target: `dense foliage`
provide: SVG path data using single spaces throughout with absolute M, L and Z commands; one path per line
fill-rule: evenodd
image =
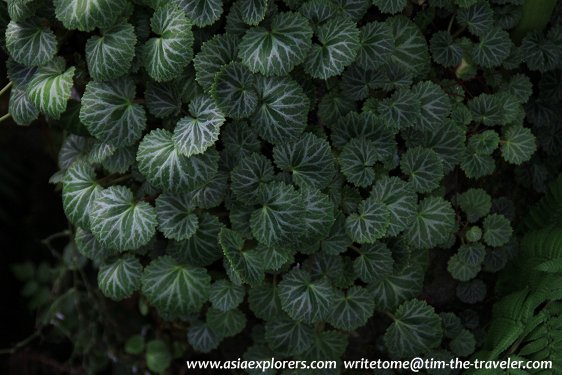
M 111 366 L 145 368 L 164 373 L 175 361 L 201 357 L 231 359 L 238 349 L 246 359 L 292 358 L 303 359 L 369 358 L 469 357 L 478 349 L 499 357 L 512 343 L 483 342 L 496 276 L 517 253 L 518 237 L 528 198 L 544 191 L 560 167 L 562 100 L 562 25 L 558 10 L 533 9 L 521 0 L 224 0 L 9 0 L 0 3 L 6 17 L 4 46 L 9 55 L 6 65 L 11 83 L 9 111 L 16 124 L 28 125 L 41 117 L 64 134 L 53 184 L 61 187 L 63 207 L 72 228 L 52 238 L 70 237 L 57 266 L 18 265 L 16 275 L 32 284 L 32 307 L 44 307 L 39 324 L 53 323 L 75 343 L 76 357 L 91 374 Z M 544 314 L 560 317 L 559 305 L 549 305 Z M 55 297 L 48 292 L 51 284 L 65 286 Z M 542 264 L 546 272 L 560 273 L 559 265 Z

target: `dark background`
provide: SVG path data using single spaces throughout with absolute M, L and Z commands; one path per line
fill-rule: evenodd
M 43 260 L 54 263 L 49 251 L 41 244 L 41 240 L 51 234 L 65 229 L 67 225 L 62 208 L 60 194 L 54 185 L 48 183 L 49 177 L 57 171 L 56 154 L 56 133 L 49 129 L 48 125 L 39 121 L 28 127 L 20 127 L 10 120 L 0 122 L 0 284 L 2 300 L 0 304 L 0 320 L 3 324 L 0 336 L 0 350 L 8 349 L 29 336 L 35 331 L 35 315 L 27 307 L 27 302 L 21 295 L 22 283 L 13 276 L 10 265 L 30 260 L 37 262 Z M 57 358 L 60 348 L 47 346 L 35 340 L 14 355 L 0 354 L 0 374 L 58 373 L 58 371 L 40 370 L 50 366 L 44 365 L 34 366 L 33 361 L 41 362 L 41 358 Z M 0 117 L 8 112 L 9 93 L 5 93 L 0 99 Z M 8 82 L 4 68 L 6 56 L 0 53 L 1 68 L 0 75 L 0 88 Z

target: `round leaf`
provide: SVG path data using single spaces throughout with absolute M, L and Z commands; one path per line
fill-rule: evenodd
M 110 263 L 100 266 L 98 277 L 98 284 L 103 294 L 108 297 L 114 300 L 121 300 L 130 296 L 140 288 L 142 271 L 143 269 L 141 264 L 137 258 L 133 256 L 125 256 Z
M 7 26 L 5 34 L 5 43 L 9 54 L 15 61 L 26 66 L 38 66 L 46 64 L 53 58 L 57 51 L 57 41 L 55 36 L 51 29 L 42 25 L 36 19 L 31 19 L 26 21 L 16 22 L 12 20 Z

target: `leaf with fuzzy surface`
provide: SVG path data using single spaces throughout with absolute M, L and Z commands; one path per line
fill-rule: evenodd
M 390 213 L 390 222 L 387 231 L 390 236 L 395 236 L 408 227 L 415 217 L 417 206 L 417 197 L 411 185 L 401 180 L 397 177 L 384 177 L 376 182 L 371 193 L 371 198 L 378 202 L 385 204 Z
M 240 43 L 238 56 L 247 67 L 253 72 L 259 72 L 267 76 L 274 75 L 286 75 L 297 65 L 303 62 L 310 47 L 313 33 L 307 19 L 297 13 L 287 12 L 275 15 L 267 28 L 261 26 L 250 29 L 245 34 Z M 241 0 L 248 2 L 250 0 Z
M 335 174 L 335 165 L 334 160 L 329 143 L 325 140 L 318 137 L 311 133 L 305 133 L 298 141 L 286 143 L 282 145 L 274 146 L 273 155 L 276 165 L 281 169 L 291 172 L 294 183 L 301 187 L 306 186 L 322 189 L 330 184 Z
M 110 28 L 103 30 L 101 36 L 93 36 L 88 39 L 85 49 L 87 65 L 91 77 L 96 81 L 111 80 L 122 76 L 128 72 L 135 54 L 135 47 L 137 40 L 133 26 L 128 23 L 121 23 Z
M 207 272 L 204 268 L 190 266 L 185 264 L 178 263 L 169 256 L 160 256 L 152 261 L 145 269 L 142 278 L 142 293 L 147 299 L 149 303 L 153 305 L 161 312 L 169 313 L 173 315 L 183 315 L 195 312 L 199 310 L 205 301 L 207 301 L 211 279 Z
M 83 31 L 91 31 L 97 27 L 107 27 L 114 23 L 127 6 L 127 0 L 54 0 L 55 12 L 56 18 L 62 22 L 66 28 L 71 30 L 76 29 Z
M 214 75 L 214 82 L 211 88 L 211 94 L 219 108 L 228 116 L 234 118 L 242 118 L 247 117 L 254 112 L 258 104 L 258 96 L 255 86 L 255 76 L 249 71 L 247 67 L 238 62 L 232 62 L 224 66 Z
M 501 147 L 502 156 L 505 160 L 513 164 L 519 165 L 531 159 L 531 157 L 535 152 L 537 148 L 535 137 L 529 128 L 525 128 L 520 126 L 511 126 L 505 130 L 503 137 L 504 138 Z
M 118 147 L 129 146 L 136 142 L 141 137 L 146 125 L 146 114 L 142 105 L 134 103 L 136 92 L 134 81 L 130 78 L 123 78 L 107 82 L 89 82 L 84 93 L 80 110 L 80 119 L 91 134 L 101 141 Z
M 256 76 L 255 87 L 257 91 L 257 110 L 251 118 L 254 127 L 260 137 L 269 142 L 275 144 L 281 144 L 289 141 L 298 139 L 301 135 L 306 127 L 310 101 L 303 91 L 302 87 L 298 83 L 287 77 L 270 77 Z
M 353 138 L 344 146 L 339 156 L 340 169 L 342 173 L 347 179 L 351 183 L 359 187 L 366 187 L 372 184 L 375 177 L 374 165 L 378 161 L 376 147 L 375 143 L 363 137 L 361 138 Z
M 156 210 L 146 202 L 135 202 L 131 190 L 123 186 L 112 186 L 100 192 L 91 206 L 90 215 L 91 231 L 102 245 L 120 250 L 131 250 L 136 249 L 148 243 L 155 233 L 157 222 Z
M 188 116 L 180 119 L 175 128 L 173 140 L 179 152 L 185 156 L 189 156 L 203 153 L 217 141 L 219 137 L 221 127 L 225 120 L 224 116 L 215 103 L 213 99 L 207 96 L 199 96 L 189 103 L 189 110 L 192 116 Z
M 346 231 L 352 240 L 358 243 L 373 243 L 385 235 L 390 222 L 390 211 L 386 205 L 377 201 L 372 198 L 370 198 L 360 203 L 357 214 L 356 212 L 347 217 L 345 227 L 346 225 Z
M 259 188 L 258 199 L 260 207 L 253 212 L 250 219 L 250 224 L 254 237 L 260 242 L 268 246 L 280 244 L 286 242 L 292 242 L 303 233 L 304 229 L 304 203 L 302 195 L 294 189 L 293 185 L 287 185 L 280 182 L 271 182 Z
M 316 33 L 319 43 L 314 43 L 311 48 L 306 59 L 305 70 L 310 75 L 315 78 L 326 79 L 341 73 L 345 67 L 351 64 L 355 58 L 360 47 L 359 40 L 359 30 L 354 22 L 347 17 L 339 16 L 331 19 L 317 28 Z
M 193 60 L 196 73 L 196 79 L 206 92 L 210 90 L 213 84 L 215 74 L 224 66 L 235 60 L 238 49 L 239 39 L 237 36 L 226 33 L 217 35 L 203 44 L 200 51 Z
M 345 292 L 337 291 L 331 312 L 328 318 L 329 323 L 336 328 L 347 331 L 351 331 L 365 325 L 368 319 L 373 315 L 375 307 L 371 293 L 365 288 L 358 286 L 353 286 Z
M 71 165 L 65 175 L 63 182 L 63 208 L 68 219 L 74 224 L 83 228 L 88 229 L 90 225 L 89 214 L 93 203 L 97 198 L 102 190 L 102 188 L 96 181 L 96 176 L 94 168 L 85 161 L 77 161 Z
M 402 157 L 400 167 L 402 172 L 409 177 L 409 181 L 416 192 L 422 193 L 426 193 L 431 191 L 438 187 L 444 176 L 442 162 L 439 156 L 433 150 L 420 147 L 415 147 L 413 148 L 409 148 Z
M 127 298 L 140 288 L 143 268 L 139 260 L 133 256 L 125 256 L 107 264 L 102 265 L 99 270 L 98 277 L 98 284 L 102 292 L 105 296 L 117 301 Z
M 159 230 L 163 233 L 165 237 L 180 241 L 190 238 L 196 231 L 198 227 L 198 220 L 197 215 L 193 212 L 194 208 L 190 193 L 176 194 L 162 193 L 156 200 L 156 208 Z
M 166 191 L 179 192 L 199 187 L 203 185 L 213 177 L 217 171 L 218 167 L 218 153 L 213 149 L 209 149 L 205 153 L 188 157 L 180 154 L 173 141 L 173 134 L 163 129 L 155 129 L 144 137 L 139 146 L 137 154 L 137 158 L 139 170 L 148 180 L 153 185 Z
M 450 203 L 440 197 L 426 197 L 418 204 L 418 211 L 415 218 L 410 227 L 406 229 L 405 234 L 408 241 L 411 245 L 417 248 L 430 248 L 438 245 L 446 241 L 454 230 L 455 222 L 455 213 Z
M 143 48 L 144 59 L 143 59 L 145 67 L 152 78 L 157 81 L 168 81 L 178 77 L 191 60 L 193 55 L 192 45 L 194 41 L 190 22 L 184 13 L 176 6 L 172 4 L 168 4 L 157 9 L 151 19 L 151 25 L 152 31 L 159 36 L 154 37 L 146 41 Z
M 436 347 L 440 344 L 442 336 L 441 320 L 432 307 L 423 301 L 415 300 L 411 300 L 401 305 L 394 314 L 394 322 L 388 327 L 384 336 L 384 340 L 388 350 L 395 354 L 399 358 L 406 358 L 420 354 Z
M 312 280 L 310 274 L 303 270 L 299 269 L 295 269 L 284 275 L 282 280 L 279 284 L 279 295 L 282 305 L 283 310 L 293 319 L 298 321 L 302 320 L 308 323 L 312 323 L 323 320 L 328 316 L 331 310 L 331 306 L 334 296 L 334 292 L 327 278 Z
M 70 97 L 73 84 L 73 80 L 75 69 L 73 66 L 65 70 L 65 60 L 57 56 L 47 64 L 40 67 L 28 84 L 26 90 L 27 96 L 32 104 L 41 112 L 54 119 L 58 119 L 62 113 L 66 110 L 67 102 Z
M 191 21 L 193 19 L 194 24 L 200 27 L 211 25 L 219 19 L 223 11 L 223 5 L 222 0 L 173 0 L 173 3 L 177 4 L 187 15 Z
M 37 19 L 34 18 L 29 20 L 19 22 L 11 21 L 8 25 L 5 32 L 5 44 L 9 54 L 15 61 L 26 66 L 39 66 L 48 63 L 55 55 L 57 51 L 57 41 L 55 36 L 51 29 L 45 26 L 41 25 Z

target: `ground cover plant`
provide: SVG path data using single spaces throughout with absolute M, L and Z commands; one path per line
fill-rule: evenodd
M 57 262 L 13 266 L 32 308 L 38 310 L 38 329 L 45 340 L 70 340 L 74 346 L 69 362 L 92 374 L 107 371 L 179 372 L 189 359 L 337 359 L 378 358 L 409 359 L 417 355 L 438 358 L 515 355 L 518 347 L 484 338 L 489 327 L 503 332 L 490 306 L 518 288 L 506 287 L 502 269 L 519 265 L 518 250 L 522 234 L 548 225 L 524 225 L 530 202 L 545 193 L 560 169 L 562 28 L 560 7 L 553 1 L 493 0 L 235 0 L 8 0 L 0 3 L 9 81 L 9 116 L 18 125 L 48 126 L 60 137 L 59 170 L 49 180 L 60 192 L 69 227 L 43 241 Z M 540 263 L 551 284 L 559 272 L 560 256 L 549 252 L 554 264 Z M 541 324 L 560 320 L 557 303 L 544 307 Z M 557 298 L 554 293 L 528 302 L 533 307 Z M 531 314 L 512 319 L 524 326 Z M 521 290 L 530 281 L 521 277 Z

